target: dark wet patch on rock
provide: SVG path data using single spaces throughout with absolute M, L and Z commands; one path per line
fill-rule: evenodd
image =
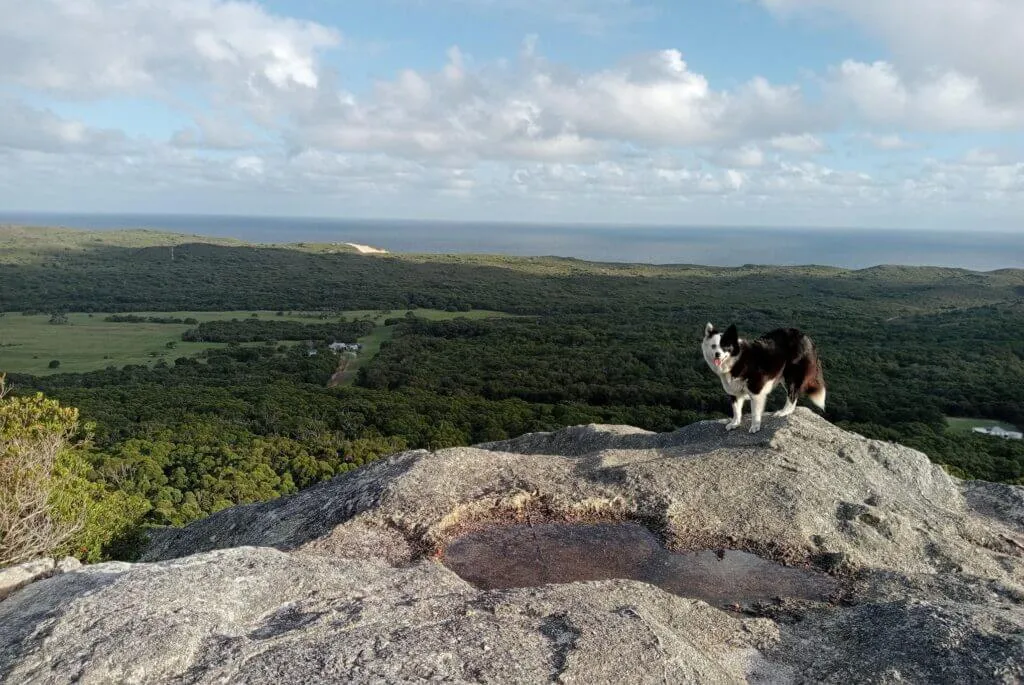
M 667 550 L 647 528 L 635 523 L 605 523 L 601 524 L 552 524 L 496 526 L 464 535 L 448 545 L 443 554 L 443 563 L 467 581 L 483 589 L 530 587 L 552 584 L 621 578 L 646 582 L 680 596 L 705 600 L 714 605 L 746 605 L 780 599 L 826 601 L 839 590 L 834 578 L 808 570 L 784 566 L 749 553 L 735 550 L 708 550 L 677 553 Z

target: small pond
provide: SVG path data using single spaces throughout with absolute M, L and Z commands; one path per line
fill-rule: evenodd
M 482 589 L 530 587 L 559 583 L 622 578 L 643 581 L 684 597 L 700 599 L 717 606 L 732 604 L 744 605 L 783 598 L 825 601 L 838 588 L 835 580 L 824 574 L 779 564 L 746 552 L 709 550 L 677 553 L 667 550 L 646 527 L 634 523 L 605 524 L 553 524 L 496 526 L 467 534 L 450 543 L 444 551 L 443 562 L 462 578 Z

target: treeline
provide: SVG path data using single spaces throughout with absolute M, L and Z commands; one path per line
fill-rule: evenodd
M 330 306 L 345 310 L 421 307 L 463 312 L 484 301 L 494 304 L 501 298 L 484 294 L 494 281 L 515 287 L 516 274 L 503 274 L 501 269 L 479 271 L 471 267 L 453 269 L 447 264 L 413 264 L 393 258 L 367 258 L 345 254 L 319 254 L 287 249 L 244 247 L 226 247 L 199 243 L 176 246 L 173 261 L 166 247 L 125 248 L 106 246 L 93 249 L 19 255 L 14 252 L 0 256 L 0 311 L 63 309 L 90 312 L 286 310 L 311 311 Z
M 254 342 L 285 341 L 324 341 L 353 342 L 358 338 L 368 335 L 374 330 L 374 323 L 363 320 L 343 322 L 315 324 L 287 321 L 251 319 L 241 320 L 234 319 L 227 321 L 214 321 L 204 322 L 182 334 L 182 340 L 188 342 L 240 343 Z
M 279 310 L 314 311 L 328 306 L 344 310 L 430 308 L 453 311 L 484 309 L 523 314 L 603 313 L 627 316 L 639 310 L 686 308 L 700 318 L 713 311 L 729 314 L 739 301 L 744 309 L 796 310 L 811 322 L 819 314 L 843 316 L 869 310 L 885 317 L 954 307 L 979 306 L 1020 297 L 1016 290 L 1024 285 L 1024 272 L 980 274 L 951 269 L 879 268 L 852 272 L 822 267 L 775 268 L 754 266 L 738 268 L 590 264 L 576 260 L 548 258 L 362 256 L 344 253 L 329 254 L 286 248 L 234 247 L 194 243 L 176 245 L 173 260 L 167 247 L 84 246 L 77 250 L 18 250 L 16 245 L 0 256 L 0 311 L 55 310 L 94 312 Z

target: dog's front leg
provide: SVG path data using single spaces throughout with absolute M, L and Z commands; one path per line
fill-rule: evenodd
M 739 427 L 741 422 L 743 406 L 746 399 L 742 396 L 735 396 L 732 398 L 733 414 L 733 419 L 725 427 L 728 432 Z
M 768 396 L 767 388 L 760 393 L 751 396 L 751 407 L 752 419 L 749 431 L 751 433 L 757 433 L 761 427 L 761 423 Z

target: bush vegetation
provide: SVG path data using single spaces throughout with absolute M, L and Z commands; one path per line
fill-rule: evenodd
M 85 456 L 86 445 L 77 409 L 63 406 L 39 393 L 26 396 L 9 396 L 4 376 L 0 376 L 0 567 L 42 556 L 74 555 L 86 561 L 96 561 L 111 553 L 115 543 L 124 544 L 137 529 L 149 506 L 144 499 L 111 489 L 89 478 L 90 467 Z
M 135 524 L 179 525 L 234 504 L 255 502 L 295 491 L 398 450 L 462 445 L 588 422 L 626 423 L 664 432 L 701 418 L 725 417 L 729 403 L 698 352 L 704 322 L 736 323 L 744 335 L 795 323 L 817 341 L 829 386 L 828 419 L 860 433 L 917 447 L 958 476 L 1024 483 L 1024 443 L 946 429 L 946 415 L 1024 424 L 1024 271 L 982 273 L 953 269 L 889 267 L 866 269 L 609 265 L 559 259 L 447 256 L 358 256 L 315 246 L 293 249 L 178 242 L 173 263 L 161 245 L 117 245 L 109 235 L 101 246 L 59 247 L 41 240 L 0 255 L 0 307 L 13 311 L 159 311 L 245 310 L 280 311 L 400 310 L 412 307 L 495 309 L 518 317 L 437 321 L 415 315 L 387 317 L 384 327 L 363 321 L 306 325 L 274 317 L 202 323 L 192 335 L 234 343 L 293 340 L 301 344 L 235 345 L 148 366 L 114 364 L 105 370 L 15 378 L 24 397 L 40 390 L 63 406 L 76 406 L 95 427 L 89 450 L 79 450 L 78 476 L 101 493 L 129 498 L 131 515 L 115 519 L 90 547 L 123 553 L 123 532 Z M 338 362 L 334 355 L 308 356 L 301 341 L 312 339 L 354 340 L 371 332 L 380 347 L 376 357 L 361 356 L 354 386 L 326 388 Z M 168 238 L 126 234 L 116 239 L 170 242 Z M 61 233 L 64 246 L 78 239 Z

